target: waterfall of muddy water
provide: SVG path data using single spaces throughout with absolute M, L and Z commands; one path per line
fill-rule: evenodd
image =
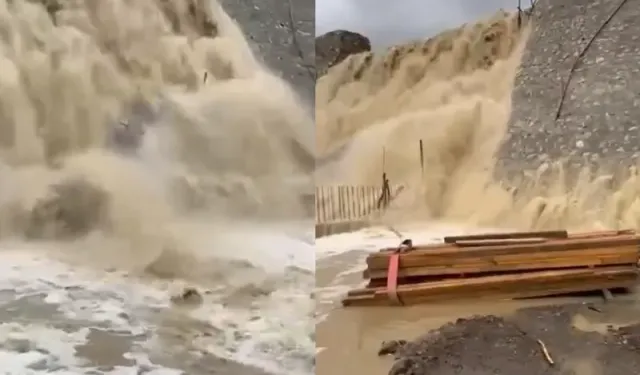
M 0 264 L 0 307 L 2 339 L 0 343 L 0 366 L 14 374 L 35 374 L 65 370 L 70 373 L 101 373 L 208 374 L 214 367 L 228 374 L 304 374 L 313 372 L 313 256 L 308 210 L 302 198 L 311 191 L 312 145 L 308 138 L 313 118 L 290 87 L 258 63 L 239 27 L 215 1 L 129 0 L 79 1 L 0 1 Z M 188 285 L 200 291 L 199 296 L 172 304 L 171 297 Z
M 385 54 L 354 54 L 332 69 L 318 81 L 316 113 L 318 158 L 325 161 L 317 173 L 318 184 L 335 182 L 366 185 L 379 184 L 383 168 L 393 184 L 407 187 L 392 205 L 388 219 L 394 222 L 417 219 L 456 221 L 480 225 L 507 226 L 522 229 L 617 227 L 636 228 L 639 223 L 637 169 L 606 171 L 590 164 L 577 171 L 564 168 L 562 161 L 549 161 L 537 170 L 526 171 L 509 182 L 496 179 L 496 155 L 506 132 L 511 108 L 511 94 L 514 80 L 529 30 L 525 21 L 519 28 L 516 16 L 501 12 L 489 20 L 444 33 L 428 41 L 392 48 Z M 418 140 L 423 140 L 425 171 L 421 172 Z
M 387 226 L 391 225 L 404 238 L 412 238 L 414 243 L 441 242 L 444 235 L 495 230 L 565 228 L 572 230 L 615 228 L 638 228 L 640 223 L 640 186 L 635 168 L 615 174 L 602 173 L 593 165 L 577 171 L 565 170 L 562 161 L 550 161 L 538 170 L 526 171 L 509 181 L 496 178 L 496 156 L 506 132 L 511 110 L 511 96 L 514 80 L 529 31 L 526 18 L 521 25 L 515 15 L 501 12 L 491 19 L 443 33 L 428 41 L 393 47 L 383 54 L 365 53 L 350 56 L 319 79 L 316 96 L 317 151 L 320 164 L 317 173 L 317 184 L 378 185 L 384 169 L 392 185 L 404 185 L 406 189 L 393 201 L 378 225 L 355 233 L 338 234 L 317 239 L 317 298 L 322 321 L 317 328 L 318 346 L 326 348 L 318 356 L 318 373 L 327 374 L 346 369 L 351 373 L 386 374 L 390 365 L 373 359 L 381 341 L 388 339 L 410 339 L 461 315 L 510 310 L 521 305 L 506 304 L 503 310 L 498 304 L 434 308 L 430 306 L 398 309 L 338 309 L 336 302 L 349 289 L 360 283 L 366 255 L 383 247 L 396 246 L 400 240 Z M 419 139 L 424 143 L 424 173 L 420 164 Z

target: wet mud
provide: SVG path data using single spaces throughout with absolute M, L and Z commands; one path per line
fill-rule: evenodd
M 458 319 L 403 345 L 385 344 L 387 351 L 395 351 L 395 360 L 388 375 L 473 375 L 502 374 L 537 375 L 623 375 L 635 373 L 640 366 L 640 305 L 635 301 L 627 300 L 622 302 L 581 304 L 535 307 L 522 309 L 509 316 L 484 315 Z

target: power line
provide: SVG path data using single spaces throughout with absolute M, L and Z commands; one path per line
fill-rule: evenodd
M 616 8 L 601 25 L 590 39 L 589 41 L 581 51 L 574 62 L 569 72 L 569 75 L 563 87 L 562 92 L 556 112 L 555 117 L 555 121 L 557 121 L 561 114 L 568 89 L 569 85 L 577 67 L 579 63 L 583 58 L 588 50 L 599 35 L 626 3 L 628 0 L 622 0 Z

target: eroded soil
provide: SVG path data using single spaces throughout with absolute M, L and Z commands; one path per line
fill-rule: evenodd
M 633 301 L 605 303 L 526 308 L 506 317 L 487 315 L 461 319 L 443 326 L 399 348 L 389 375 L 451 375 L 455 374 L 472 375 L 505 374 L 532 375 L 625 375 L 638 373 L 640 364 L 640 303 Z M 553 363 L 548 362 L 542 347 L 546 348 Z

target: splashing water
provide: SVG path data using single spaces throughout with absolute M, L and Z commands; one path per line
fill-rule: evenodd
M 455 30 L 445 32 L 429 40 L 391 48 L 386 54 L 366 53 L 352 56 L 331 69 L 318 83 L 317 117 L 319 159 L 326 160 L 318 172 L 319 180 L 368 185 L 377 184 L 384 169 L 394 185 L 405 185 L 404 192 L 397 197 L 386 219 L 392 222 L 431 220 L 462 223 L 469 225 L 523 229 L 568 229 L 639 228 L 637 168 L 611 170 L 602 165 L 586 165 L 568 168 L 564 161 L 548 159 L 538 170 L 517 169 L 517 173 L 501 169 L 497 155 L 506 134 L 511 112 L 511 95 L 515 78 L 530 30 L 527 20 L 519 20 L 515 13 L 500 12 L 491 19 L 465 25 Z M 424 174 L 421 168 L 418 140 L 423 140 Z M 497 178 L 506 174 L 508 179 Z
M 181 336 L 205 357 L 220 356 L 257 366 L 274 373 L 313 372 L 312 302 L 309 295 L 313 282 L 313 253 L 306 233 L 308 210 L 303 198 L 311 191 L 313 160 L 308 134 L 314 122 L 292 89 L 258 62 L 238 26 L 215 1 L 115 0 L 92 2 L 67 0 L 54 2 L 0 0 L 0 233 L 4 242 L 0 257 L 21 272 L 3 273 L 3 290 L 14 299 L 26 298 L 17 291 L 18 285 L 29 284 L 34 296 L 53 290 L 71 306 L 120 304 L 116 310 L 99 315 L 89 308 L 85 318 L 95 323 L 107 314 L 141 320 L 139 332 L 126 325 L 131 346 L 136 334 L 167 346 L 161 327 L 171 326 L 172 337 Z M 172 289 L 184 284 L 204 290 L 203 303 L 174 319 L 163 319 Z M 59 329 L 76 342 L 90 341 L 90 331 Z M 38 325 L 13 325 L 11 313 L 4 328 L 29 335 Z M 66 367 L 89 369 L 88 363 L 74 362 L 71 349 Z M 168 364 L 181 371 L 188 361 L 166 360 Z M 63 262 L 42 274 L 48 259 Z M 112 322 L 103 330 L 117 331 L 118 325 Z M 103 283 L 107 293 L 89 287 Z M 42 309 L 39 302 L 30 301 L 32 310 Z M 20 374 L 36 365 L 28 361 Z M 78 277 L 86 267 L 95 270 Z M 129 364 L 146 362 L 129 358 Z M 205 326 L 192 329 L 196 321 Z M 219 333 L 206 336 L 209 329 Z
M 411 312 L 411 308 L 393 309 L 381 313 L 375 309 L 335 309 L 344 293 L 362 282 L 362 273 L 367 255 L 383 247 L 396 246 L 402 238 L 410 238 L 418 245 L 442 241 L 443 235 L 514 230 L 551 229 L 585 230 L 612 228 L 640 228 L 640 186 L 636 167 L 610 171 L 597 164 L 568 168 L 564 161 L 548 158 L 538 170 L 524 170 L 526 155 L 522 155 L 519 173 L 503 172 L 497 156 L 507 133 L 512 107 L 511 98 L 514 82 L 530 30 L 527 19 L 521 24 L 515 14 L 501 12 L 491 19 L 465 25 L 427 40 L 390 48 L 386 53 L 366 53 L 350 56 L 318 80 L 316 99 L 317 149 L 322 163 L 317 174 L 320 184 L 342 183 L 358 185 L 378 185 L 384 170 L 393 185 L 404 185 L 404 191 L 397 196 L 383 218 L 384 225 L 318 239 L 317 290 L 318 305 L 325 315 L 318 329 L 318 345 L 326 347 L 318 357 L 320 374 L 347 368 L 353 373 L 388 372 L 390 363 L 370 359 L 383 340 L 407 338 L 443 324 L 462 313 L 484 314 L 481 303 L 441 310 L 430 304 Z M 543 90 L 543 67 L 537 67 L 525 91 Z M 421 169 L 419 139 L 424 143 L 424 173 Z M 540 27 L 541 39 L 548 39 L 547 29 Z M 522 145 L 529 141 L 525 138 L 516 143 Z M 565 134 L 561 127 L 553 134 Z M 565 24 L 554 18 L 555 26 Z M 526 136 L 526 128 L 516 134 Z M 512 308 L 524 306 L 520 300 Z

